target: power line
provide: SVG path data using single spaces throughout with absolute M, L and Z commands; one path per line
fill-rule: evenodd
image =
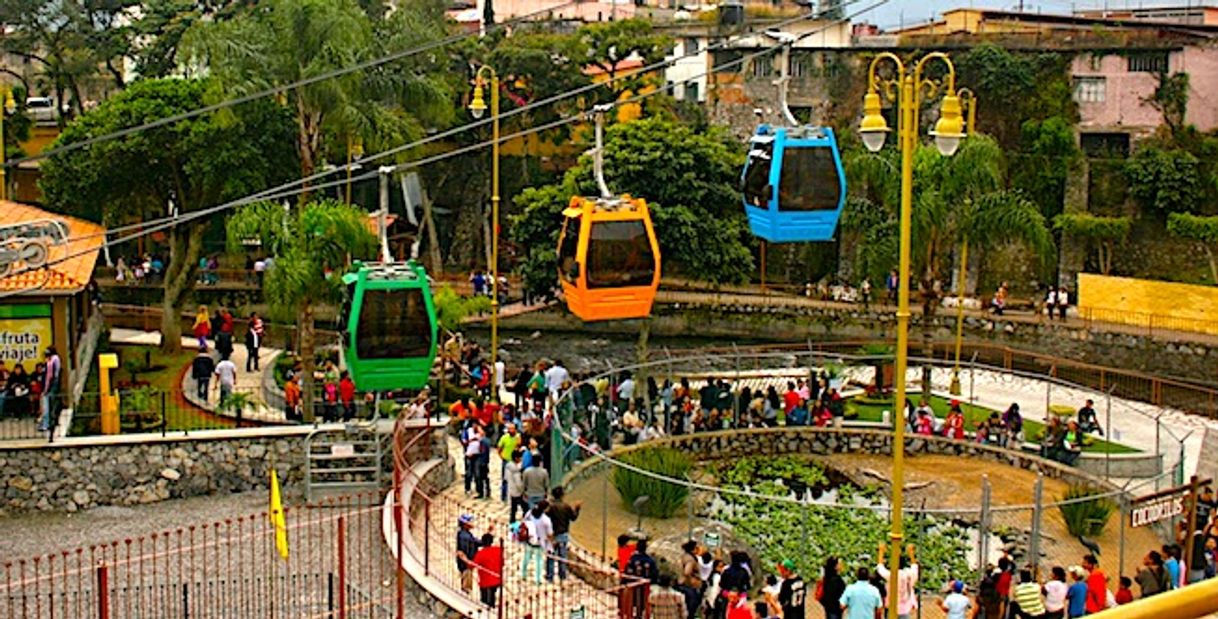
M 160 127 L 278 94 L 286 91 L 324 81 L 413 56 L 480 35 L 479 31 L 446 37 L 418 47 L 389 54 L 288 84 L 264 89 L 259 91 L 171 116 L 47 150 L 38 154 L 8 161 L 1 165 L 5 168 L 13 168 L 23 163 L 41 160 L 63 152 L 67 152 L 123 137 L 146 130 Z M 498 23 L 487 29 L 487 33 L 505 28 L 512 24 L 525 21 L 537 16 L 578 4 L 582 0 L 569 0 L 561 4 Z
M 289 189 L 301 181 L 289 183 L 215 206 L 182 215 L 135 224 L 126 228 L 140 227 L 139 232 L 104 242 L 101 247 L 84 249 L 47 262 L 38 268 L 27 267 L 10 274 L 15 276 L 25 272 L 46 268 L 73 258 L 98 250 L 102 247 L 109 248 L 166 229 L 242 205 L 294 196 L 307 191 L 320 190 L 375 178 L 382 170 L 374 170 L 348 179 L 341 179 L 311 186 Z M 760 50 L 721 64 L 706 71 L 677 80 L 672 84 L 683 84 L 745 63 L 755 58 L 773 53 L 800 40 L 820 33 L 835 25 L 848 21 L 858 15 L 884 5 L 891 0 L 878 0 L 870 5 L 838 20 L 802 34 L 789 41 Z M 392 166 L 393 173 L 425 165 L 484 148 L 496 142 L 492 139 L 421 159 Z M 501 143 L 582 120 L 585 114 L 573 114 L 542 125 L 529 128 L 498 138 Z M 634 103 L 665 92 L 662 88 L 639 94 L 614 102 L 614 106 Z M 108 232 L 67 239 L 69 243 L 114 233 Z M 341 168 L 317 174 L 305 180 L 312 180 L 347 168 Z M 587 87 L 580 87 L 559 98 L 574 96 Z M 842 6 L 857 4 L 863 0 L 848 0 Z M 680 58 L 653 64 L 657 66 L 673 62 Z M 21 294 L 37 289 L 31 288 L 14 294 Z M 490 120 L 471 124 L 466 127 L 482 124 Z M 515 112 L 520 114 L 525 108 L 518 108 Z M 728 44 L 728 40 L 716 46 Z M 809 18 L 801 15 L 800 20 Z M 509 115 L 501 113 L 500 118 Z

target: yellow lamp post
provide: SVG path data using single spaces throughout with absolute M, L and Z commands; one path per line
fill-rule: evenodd
M 962 242 L 960 258 L 960 269 L 958 282 L 956 328 L 953 372 L 949 390 L 952 395 L 960 396 L 962 392 L 961 384 L 959 376 L 962 345 L 964 306 L 964 301 L 968 267 L 968 251 L 969 243 L 966 235 Z M 976 133 L 976 114 L 977 100 L 975 95 L 969 88 L 961 88 L 957 93 L 967 110 L 966 130 L 969 135 Z
M 0 111 L 0 200 L 8 200 L 8 183 L 6 163 L 6 150 L 4 144 L 4 118 L 5 114 L 10 114 L 14 112 L 17 107 L 10 91 L 5 89 L 2 96 L 3 100 L 2 111 Z
M 894 583 L 900 566 L 900 556 L 903 551 L 904 421 L 908 351 L 908 329 L 910 313 L 910 294 L 913 157 L 918 144 L 919 106 L 942 89 L 944 93 L 939 119 L 931 133 L 942 156 L 953 155 L 964 135 L 960 101 L 956 93 L 954 67 L 945 53 L 929 53 L 914 63 L 910 73 L 897 55 L 887 52 L 878 55 L 870 64 L 868 88 L 864 101 L 864 117 L 860 125 L 860 134 L 866 148 L 874 153 L 880 150 L 890 130 L 881 112 L 881 94 L 897 105 L 899 114 L 897 132 L 901 154 L 901 184 L 899 230 L 899 266 L 897 328 L 897 339 L 895 355 L 895 380 L 893 460 L 891 500 L 891 526 L 888 563 Z M 926 64 L 933 60 L 941 60 L 948 70 L 944 80 L 934 80 L 923 74 Z M 876 70 L 881 61 L 888 61 L 895 65 L 895 76 L 890 79 L 879 79 Z M 895 603 L 889 605 L 889 618 L 897 619 L 898 609 Z
M 490 96 L 490 111 L 492 122 L 492 234 L 491 283 L 490 288 L 491 294 L 491 380 L 492 398 L 494 402 L 499 402 L 499 379 L 497 367 L 498 338 L 499 292 L 498 272 L 500 227 L 499 206 L 500 201 L 499 186 L 500 129 L 499 124 L 499 79 L 494 69 L 488 65 L 481 65 L 476 74 L 472 100 L 468 106 L 471 113 L 475 119 L 480 119 L 488 109 L 483 94 L 483 85 L 489 78 Z

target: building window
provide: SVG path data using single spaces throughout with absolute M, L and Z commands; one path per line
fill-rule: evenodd
M 684 86 L 684 102 L 695 103 L 700 100 L 699 93 L 699 84 L 696 82 L 687 82 Z
M 684 38 L 684 52 L 686 55 L 698 52 L 699 50 L 699 44 L 698 39 L 692 37 Z
M 1167 73 L 1168 69 L 1168 52 L 1145 52 L 1131 55 L 1127 57 L 1127 70 L 1130 72 Z
M 789 64 L 789 75 L 792 77 L 805 77 L 810 75 L 812 64 L 812 59 L 811 54 L 791 53 Z
M 772 76 L 774 73 L 773 60 L 770 56 L 765 55 L 752 60 L 752 76 L 759 78 Z
M 1130 151 L 1130 135 L 1126 133 L 1081 133 L 1080 138 L 1080 147 L 1086 156 L 1092 158 L 1128 158 Z
M 1074 87 L 1074 100 L 1078 103 L 1104 103 L 1106 96 L 1106 77 L 1076 77 Z
M 718 72 L 727 73 L 742 73 L 741 61 L 743 57 L 743 52 L 735 50 L 714 50 L 712 57 L 712 68 Z

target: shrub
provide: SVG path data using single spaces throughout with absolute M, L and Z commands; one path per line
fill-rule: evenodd
M 1058 506 L 1066 525 L 1069 533 L 1077 537 L 1086 535 L 1092 536 L 1101 534 L 1112 514 L 1117 508 L 1116 504 L 1108 498 L 1096 498 L 1085 501 L 1086 497 L 1098 497 L 1104 494 L 1101 490 L 1088 486 L 1075 484 L 1070 486 L 1061 500 L 1068 502 Z
M 621 467 L 615 467 L 611 480 L 627 507 L 632 511 L 634 501 L 641 496 L 650 496 L 649 500 L 642 508 L 643 515 L 660 518 L 669 518 L 678 512 L 689 498 L 689 491 L 687 486 L 664 481 Z M 678 450 L 669 448 L 651 448 L 631 452 L 619 458 L 624 463 L 668 477 L 686 479 L 694 463 L 692 457 Z

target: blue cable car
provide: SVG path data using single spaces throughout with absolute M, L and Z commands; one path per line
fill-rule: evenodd
M 832 129 L 812 126 L 773 127 L 761 123 L 750 140 L 748 158 L 741 179 L 743 200 L 750 227 L 754 235 L 773 243 L 821 241 L 832 240 L 845 203 L 846 181 L 839 149 Z

